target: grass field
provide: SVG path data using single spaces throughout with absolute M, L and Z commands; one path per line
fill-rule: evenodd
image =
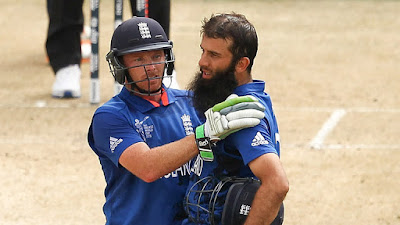
M 341 224 L 395 225 L 400 224 L 400 72 L 400 1 L 356 0 L 320 1 L 302 0 L 296 1 L 242 0 L 172 0 L 171 37 L 173 41 L 179 84 L 184 88 L 198 67 L 201 19 L 214 13 L 234 11 L 245 15 L 257 28 L 259 39 L 259 51 L 253 69 L 253 78 L 267 81 L 266 90 L 272 97 L 280 129 L 282 161 L 290 181 L 290 190 L 285 201 L 285 225 L 336 225 Z M 45 2 L 37 0 L 1 0 L 0 5 L 0 45 L 1 53 L 0 90 L 0 169 L 0 224 L 14 225 L 41 224 L 105 224 L 102 209 L 105 184 L 101 168 L 96 157 L 87 144 L 86 136 L 92 115 L 97 106 L 89 104 L 89 64 L 82 64 L 82 98 L 73 100 L 58 100 L 50 98 L 51 86 L 54 79 L 51 69 L 47 64 L 44 45 L 48 21 Z M 113 96 L 113 81 L 105 61 L 113 28 L 113 1 L 102 0 L 100 8 L 100 60 L 101 103 Z M 85 1 L 85 23 L 89 24 L 89 1 Z M 126 19 L 130 15 L 128 1 L 124 9 Z

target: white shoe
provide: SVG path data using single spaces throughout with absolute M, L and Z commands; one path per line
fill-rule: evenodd
M 66 67 L 59 69 L 56 73 L 55 80 L 52 87 L 52 96 L 56 98 L 78 98 L 81 96 L 80 83 L 81 71 L 79 65 L 75 64 L 76 65 L 70 65 Z

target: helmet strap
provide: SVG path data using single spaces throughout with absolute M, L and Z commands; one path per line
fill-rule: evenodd
M 162 84 L 162 82 L 160 88 L 154 91 L 148 91 L 141 88 L 134 82 L 130 76 L 128 71 L 125 71 L 125 76 L 127 80 L 127 82 L 126 84 L 130 85 L 130 88 L 127 87 L 127 88 L 131 93 L 141 95 L 145 95 L 149 96 L 162 94 L 163 93 Z M 164 76 L 160 79 L 163 80 Z

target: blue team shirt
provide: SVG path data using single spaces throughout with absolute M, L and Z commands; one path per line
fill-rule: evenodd
M 95 111 L 88 135 L 89 145 L 98 156 L 102 167 L 107 185 L 105 189 L 105 195 L 106 201 L 103 208 L 106 219 L 106 224 L 130 225 L 135 224 L 180 224 L 185 215 L 182 204 L 188 182 L 190 171 L 190 161 L 176 170 L 151 183 L 146 183 L 131 173 L 119 164 L 119 158 L 125 149 L 135 143 L 144 142 L 151 148 L 172 142 L 194 133 L 194 128 L 200 124 L 198 117 L 188 98 L 188 91 L 169 89 L 162 94 L 162 104 L 150 102 L 130 93 L 127 89 L 123 88 L 121 92 Z
M 192 172 L 188 188 L 188 192 L 191 190 L 188 196 L 189 203 L 198 203 L 207 210 L 209 199 L 205 193 L 199 198 L 199 194 L 191 191 L 204 187 L 212 189 L 215 184 L 210 182 L 206 187 L 203 183 L 198 183 L 193 190 L 191 189 L 193 185 L 201 179 L 211 175 L 218 180 L 224 177 L 256 177 L 249 168 L 248 163 L 264 154 L 272 153 L 280 155 L 279 134 L 277 122 L 273 111 L 270 96 L 264 92 L 265 82 L 256 80 L 251 83 L 245 84 L 238 87 L 233 92 L 239 96 L 250 95 L 256 97 L 265 108 L 265 117 L 260 124 L 254 127 L 241 130 L 232 134 L 223 140 L 218 142 L 213 151 L 215 158 L 213 162 L 205 162 L 198 156 L 193 162 Z M 190 217 L 195 218 L 200 218 L 200 222 L 195 223 L 186 218 L 182 224 L 207 224 L 208 216 L 206 211 L 192 206 L 189 209 Z M 221 217 L 225 191 L 221 193 L 216 204 L 215 218 L 218 224 Z

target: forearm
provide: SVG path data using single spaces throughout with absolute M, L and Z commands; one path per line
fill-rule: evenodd
M 122 166 L 141 179 L 146 182 L 152 182 L 180 167 L 198 154 L 198 149 L 195 143 L 194 135 L 191 135 L 174 142 L 150 149 L 145 142 L 137 143 L 127 148 L 122 154 L 119 161 Z
M 289 190 L 289 183 L 283 168 L 277 155 L 273 153 L 263 155 L 249 163 L 249 165 L 254 174 L 261 180 L 261 185 L 256 194 L 253 201 L 250 212 L 245 224 L 248 225 L 263 224 L 270 225 L 278 213 L 280 206 Z
M 157 147 L 153 148 L 149 151 L 150 157 L 154 157 L 154 164 L 156 164 L 159 170 L 160 176 L 162 176 L 171 172 L 178 168 L 187 162 L 198 154 L 199 152 L 198 148 L 196 144 L 194 135 L 191 135 L 184 138 L 174 142 Z
M 281 194 L 271 193 L 269 188 L 262 184 L 256 194 L 252 204 L 250 212 L 246 220 L 245 225 L 270 225 L 276 217 L 285 195 Z

